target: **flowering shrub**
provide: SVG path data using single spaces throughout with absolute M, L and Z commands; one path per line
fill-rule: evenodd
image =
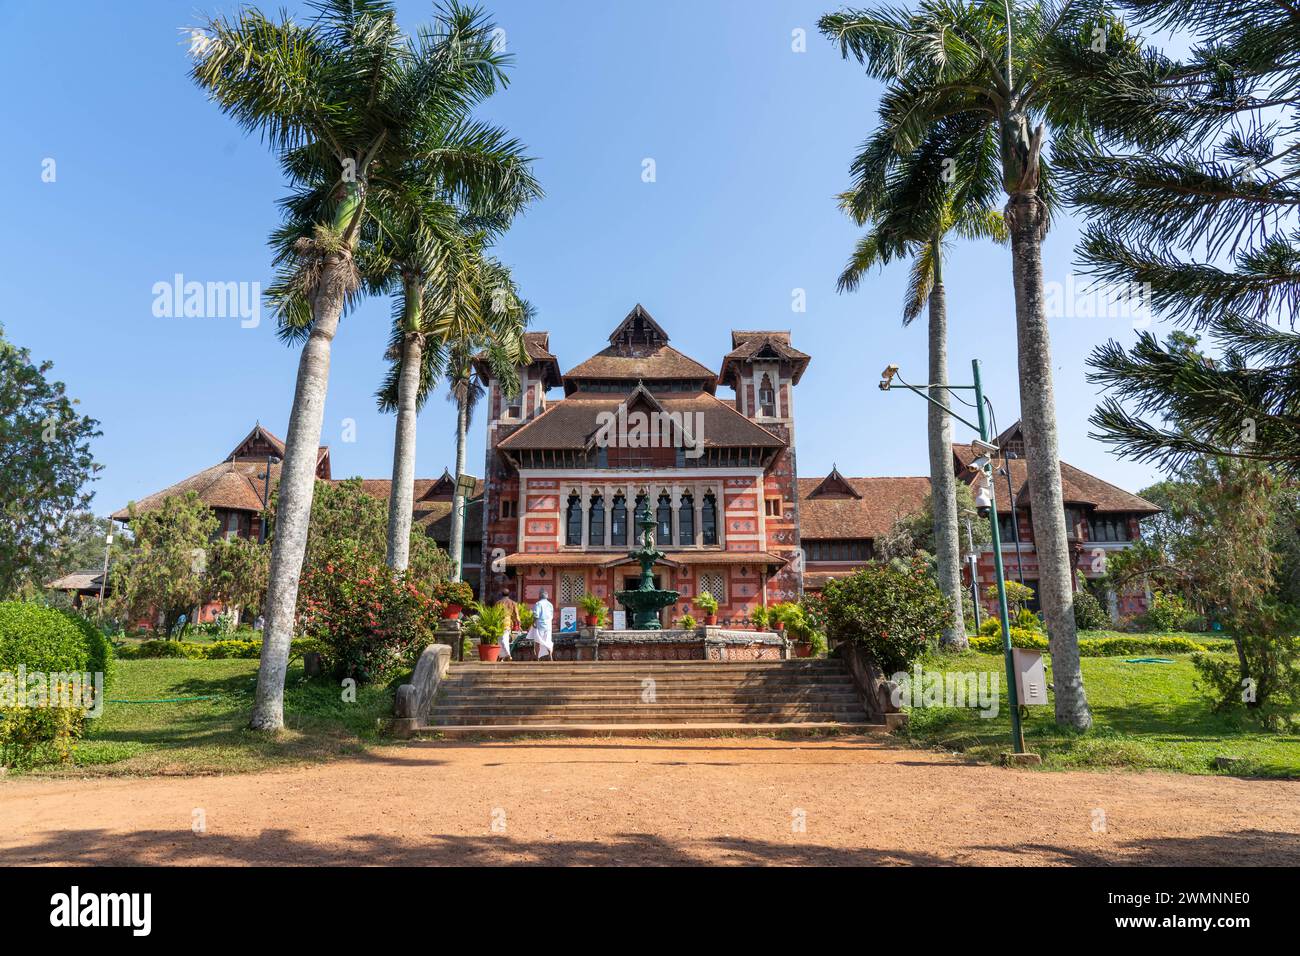
M 905 670 L 948 623 L 951 613 L 935 582 L 928 574 L 924 561 L 915 560 L 905 570 L 884 564 L 870 564 L 848 577 L 828 582 L 822 592 L 819 613 L 824 619 L 827 637 L 835 641 L 850 641 L 865 647 L 880 668 L 886 673 Z
M 299 621 L 301 633 L 320 642 L 322 652 L 335 679 L 353 678 L 359 683 L 385 682 L 412 666 L 420 651 L 432 641 L 440 610 L 438 602 L 423 588 L 402 573 L 374 563 L 358 548 L 344 549 L 319 568 L 309 569 L 302 577 L 299 602 Z

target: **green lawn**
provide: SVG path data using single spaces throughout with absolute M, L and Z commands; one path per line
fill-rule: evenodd
M 301 668 L 290 668 L 286 693 L 286 729 L 272 737 L 244 729 L 251 710 L 258 660 L 229 660 L 144 659 L 118 661 L 116 678 L 102 716 L 88 721 L 86 734 L 75 749 L 75 766 L 43 771 L 59 773 L 140 774 L 244 772 L 358 752 L 376 736 L 376 718 L 392 714 L 393 692 L 390 688 L 358 688 L 356 703 L 343 703 L 340 685 L 326 681 L 304 682 Z M 148 701 L 187 697 L 212 697 L 216 699 L 155 703 L 114 703 L 119 700 Z
M 1170 655 L 1173 664 L 1135 664 L 1122 657 L 1082 658 L 1084 681 L 1095 724 L 1091 731 L 1081 736 L 1062 731 L 1054 724 L 1050 707 L 1033 707 L 1024 723 L 1027 748 L 1044 756 L 1044 768 L 1155 769 L 1198 774 L 1228 773 L 1278 777 L 1300 777 L 1300 735 L 1266 733 L 1242 714 L 1213 714 L 1206 699 L 1192 687 L 1195 674 L 1190 655 Z M 1001 704 L 997 718 L 984 719 L 973 709 L 943 708 L 913 708 L 906 736 L 917 745 L 959 752 L 981 761 L 993 761 L 1010 748 L 1010 721 L 1001 656 L 967 652 L 923 657 L 922 667 L 950 671 L 998 671 Z M 1228 772 L 1215 769 L 1215 757 L 1242 757 L 1244 761 Z M 1051 681 L 1050 655 L 1044 655 Z

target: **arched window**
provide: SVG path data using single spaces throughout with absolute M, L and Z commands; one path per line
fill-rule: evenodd
M 706 545 L 718 545 L 717 522 L 717 512 L 716 499 L 710 491 L 705 496 L 702 502 L 701 519 L 702 543 Z
M 694 500 L 692 495 L 688 493 L 683 495 L 679 508 L 678 529 L 679 527 L 678 540 L 679 545 L 687 546 L 695 544 Z
M 582 512 L 581 501 L 577 493 L 569 495 L 566 514 L 566 544 L 572 546 L 579 546 L 582 542 Z
M 588 525 L 588 546 L 603 547 L 605 532 L 605 508 L 603 497 L 599 492 L 591 498 Z
M 639 544 L 640 540 L 641 530 L 637 523 L 643 511 L 648 510 L 648 497 L 646 493 L 639 493 L 636 497 L 634 503 L 633 514 L 631 517 L 631 535 L 634 544 Z
M 668 493 L 664 491 L 658 499 L 657 515 L 656 544 L 661 545 L 672 545 L 672 511 L 671 498 Z
M 617 494 L 613 500 L 611 512 L 611 545 L 626 546 L 628 542 L 628 517 L 625 497 L 621 494 Z
M 770 376 L 765 372 L 760 385 L 759 394 L 760 415 L 764 417 L 776 417 L 776 401 L 775 390 Z

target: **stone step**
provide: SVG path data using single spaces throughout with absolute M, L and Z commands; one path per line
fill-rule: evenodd
M 657 689 L 682 688 L 704 693 L 714 690 L 748 690 L 758 692 L 780 692 L 784 689 L 808 687 L 853 690 L 853 682 L 848 678 L 824 677 L 799 680 L 687 680 L 668 677 L 656 677 L 636 680 L 554 680 L 472 681 L 452 679 L 443 682 L 442 686 L 459 691 L 491 693 L 533 688 L 580 691 L 584 690 L 639 691 L 645 687 L 647 680 L 652 680 Z
M 650 707 L 638 709 L 620 708 L 435 708 L 429 716 L 429 722 L 443 724 L 518 722 L 522 723 L 545 722 L 573 723 L 602 722 L 614 723 L 677 722 L 683 720 L 730 720 L 734 721 L 759 720 L 865 720 L 866 716 L 860 707 L 786 707 L 775 706 L 758 708 L 678 708 Z
M 819 721 L 760 723 L 746 723 L 723 721 L 704 721 L 681 723 L 615 724 L 604 723 L 566 724 L 561 723 L 505 724 L 427 725 L 410 731 L 410 736 L 433 738 L 486 737 L 501 738 L 525 736 L 601 737 L 646 737 L 705 738 L 736 736 L 815 736 L 829 734 L 856 734 L 884 735 L 890 732 L 886 725 L 861 722 Z
M 512 688 L 507 691 L 465 691 L 461 689 L 448 688 L 438 694 L 438 701 L 459 701 L 486 704 L 496 701 L 549 701 L 561 704 L 566 701 L 628 701 L 632 702 L 677 701 L 734 701 L 809 700 L 858 700 L 852 688 L 791 687 L 775 693 L 764 689 L 749 689 L 727 688 L 700 694 L 686 687 L 655 688 L 653 700 L 638 687 L 615 691 L 605 688 L 568 688 L 538 687 L 534 688 Z

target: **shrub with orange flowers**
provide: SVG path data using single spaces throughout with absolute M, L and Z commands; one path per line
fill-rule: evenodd
M 343 547 L 319 566 L 309 568 L 302 576 L 299 594 L 299 624 L 302 635 L 318 640 L 330 671 L 335 679 L 353 678 L 359 683 L 383 683 L 409 670 L 424 647 L 431 642 L 440 614 L 440 604 L 431 596 L 429 587 L 374 561 L 360 547 Z

